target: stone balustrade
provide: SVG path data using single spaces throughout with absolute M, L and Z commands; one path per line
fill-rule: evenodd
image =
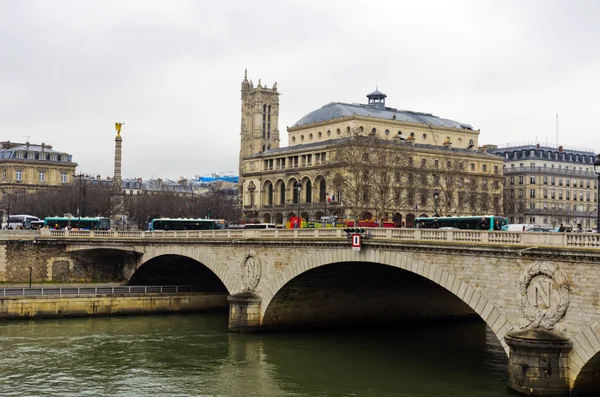
M 553 233 L 457 230 L 386 228 L 364 228 L 371 240 L 403 240 L 410 241 L 476 243 L 487 244 L 562 247 L 591 248 L 600 248 L 600 234 L 594 233 Z M 16 238 L 21 240 L 50 239 L 78 239 L 121 240 L 136 239 L 149 240 L 180 239 L 184 240 L 195 239 L 343 239 L 348 237 L 342 228 L 321 228 L 307 229 L 254 229 L 250 230 L 238 229 L 179 231 L 109 231 L 53 230 L 43 229 L 39 232 L 21 233 Z

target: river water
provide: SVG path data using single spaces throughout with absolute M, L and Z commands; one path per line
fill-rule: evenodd
M 336 330 L 284 333 L 236 334 L 227 332 L 227 313 L 211 314 L 165 315 L 0 322 L 0 396 L 80 396 L 275 397 L 359 397 L 510 396 L 506 388 L 506 357 L 498 341 L 484 323 L 477 321 L 439 322 L 396 327 L 347 331 Z

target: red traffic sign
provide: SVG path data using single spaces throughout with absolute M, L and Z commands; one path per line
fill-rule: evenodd
M 361 249 L 361 243 L 362 241 L 361 234 L 352 234 L 351 237 L 352 245 L 352 249 L 355 250 L 360 251 Z

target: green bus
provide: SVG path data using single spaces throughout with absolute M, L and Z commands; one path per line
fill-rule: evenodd
M 181 218 L 158 218 L 150 221 L 148 227 L 148 231 L 173 231 L 196 230 L 210 230 L 225 229 L 225 221 L 221 219 L 203 219 Z
M 470 230 L 501 230 L 501 227 L 508 224 L 508 219 L 502 216 L 486 215 L 481 215 L 479 216 L 464 216 L 442 217 L 420 217 L 415 219 L 415 228 L 427 228 L 431 229 L 436 228 L 450 228 Z
M 44 227 L 56 230 L 63 230 L 69 228 L 79 230 L 110 230 L 111 227 L 110 218 L 100 217 L 46 217 L 44 220 Z

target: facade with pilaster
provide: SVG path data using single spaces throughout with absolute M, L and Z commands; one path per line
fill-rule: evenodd
M 73 181 L 73 177 L 77 164 L 72 159 L 72 155 L 64 152 L 55 150 L 52 146 L 46 144 L 16 143 L 8 142 L 0 142 L 0 200 L 6 201 L 6 195 L 24 193 L 30 193 L 40 190 L 69 184 Z
M 574 229 L 581 223 L 583 230 L 596 229 L 598 180 L 593 166 L 596 155 L 593 151 L 582 149 L 570 149 L 562 146 L 544 145 L 536 143 L 487 146 L 489 152 L 501 156 L 504 160 L 505 189 L 504 193 L 505 213 L 511 223 L 528 223 L 542 226 L 555 227 L 561 224 Z
M 376 90 L 368 95 L 368 103 L 364 104 L 332 102 L 308 114 L 288 129 L 289 147 L 279 147 L 279 95 L 276 82 L 271 89 L 260 84 L 256 88 L 246 75 L 242 83 L 242 109 L 239 188 L 244 217 L 249 221 L 282 224 L 292 217 L 299 215 L 304 219 L 318 220 L 325 215 L 344 217 L 347 213 L 342 190 L 333 180 L 345 171 L 335 163 L 335 151 L 351 132 L 372 136 L 393 142 L 401 156 L 409 157 L 415 174 L 421 175 L 422 179 L 411 180 L 412 169 L 403 169 L 393 181 L 398 197 L 406 197 L 408 189 L 417 185 L 421 190 L 415 196 L 391 206 L 382 214 L 374 208 L 365 210 L 362 217 L 377 219 L 387 218 L 399 225 L 412 226 L 415 217 L 434 214 L 433 190 L 438 185 L 440 176 L 448 172 L 447 164 L 461 164 L 456 179 L 460 187 L 454 195 L 456 209 L 447 215 L 502 213 L 502 158 L 478 150 L 479 131 L 467 124 L 435 116 L 429 113 L 398 110 L 385 105 L 386 95 Z M 466 205 L 470 194 L 476 194 L 478 201 L 486 201 L 483 205 Z M 464 199 L 465 205 L 456 205 Z

